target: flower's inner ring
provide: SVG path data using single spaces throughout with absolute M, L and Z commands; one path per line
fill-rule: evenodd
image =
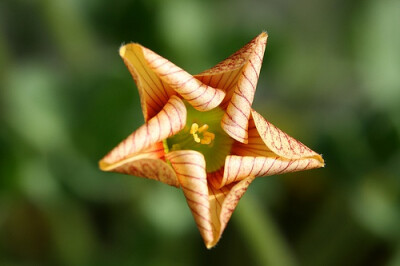
M 203 154 L 206 162 L 206 171 L 210 173 L 219 170 L 224 165 L 226 156 L 230 153 L 231 147 L 233 143 L 233 139 L 228 136 L 220 126 L 221 121 L 224 111 L 218 107 L 206 112 L 201 112 L 195 109 L 189 104 L 185 102 L 187 110 L 187 119 L 185 127 L 177 134 L 165 140 L 165 150 L 167 154 L 169 151 L 184 150 L 194 150 Z

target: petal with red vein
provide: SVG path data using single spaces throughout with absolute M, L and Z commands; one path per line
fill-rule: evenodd
M 251 182 L 254 180 L 254 177 L 248 177 L 239 182 L 230 184 L 219 189 L 214 188 L 209 185 L 210 203 L 211 207 L 213 211 L 212 215 L 214 220 L 218 219 L 219 223 L 219 229 L 217 234 L 213 241 L 206 243 L 207 248 L 210 248 L 216 245 L 228 223 L 230 218 L 240 199 L 246 191 Z
M 230 92 L 226 92 L 231 98 L 226 97 L 229 101 L 226 108 L 226 112 L 222 120 L 221 126 L 231 137 L 240 142 L 247 143 L 248 139 L 248 121 L 250 117 L 251 107 L 253 101 L 261 67 L 267 39 L 267 33 L 262 33 L 250 42 L 246 47 L 247 59 L 239 75 L 237 82 Z
M 163 140 L 177 133 L 184 128 L 186 121 L 186 108 L 181 99 L 176 96 L 172 96 L 161 111 L 129 136 L 110 152 L 100 161 L 100 165 L 103 170 L 111 170 L 118 166 L 127 162 L 131 162 L 135 158 L 141 158 L 141 156 L 147 156 L 148 151 L 147 149 L 158 143 L 162 143 Z M 162 147 L 159 147 L 159 152 L 164 152 Z
M 193 76 L 203 82 L 203 83 L 216 88 L 220 88 L 225 90 L 229 95 L 229 91 L 234 87 L 243 67 L 248 63 L 249 59 L 254 53 L 255 47 L 261 48 L 256 56 L 258 56 L 258 61 L 262 61 L 267 36 L 266 32 L 263 32 L 240 49 L 226 59 L 216 65 L 210 69 L 206 70 L 201 73 Z M 224 99 L 224 102 L 230 100 L 231 94 Z
M 143 47 L 138 44 L 133 43 L 122 46 L 119 51 L 119 52 L 135 81 L 137 85 L 140 96 L 143 114 L 146 122 L 160 111 L 171 96 L 176 94 L 176 92 L 165 84 L 160 78 L 150 67 L 143 54 Z
M 239 142 L 235 142 L 232 147 L 231 153 L 232 155 L 249 156 L 258 157 L 262 156 L 267 157 L 276 157 L 277 155 L 268 148 L 261 137 L 255 125 L 254 120 L 252 116 L 250 116 L 248 128 L 248 143 L 246 144 Z
M 176 175 L 171 166 L 166 163 L 160 159 L 151 159 L 143 158 L 140 159 L 128 161 L 116 167 L 111 171 L 115 172 L 131 175 L 139 177 L 145 177 L 143 178 L 153 179 L 172 186 L 179 187 L 179 183 L 177 179 Z
M 232 155 L 226 157 L 224 175 L 218 175 L 210 182 L 214 187 L 219 188 L 226 185 L 243 179 L 249 176 L 259 177 L 311 169 L 325 166 L 321 156 L 313 151 L 297 140 L 296 140 L 274 126 L 253 110 L 249 122 L 249 134 L 247 145 L 236 141 L 232 147 Z
M 166 159 L 169 160 L 176 174 L 187 201 L 189 207 L 191 211 L 205 243 L 208 249 L 213 247 L 219 240 L 239 200 L 253 179 L 254 178 L 250 177 L 240 182 L 223 187 L 220 189 L 216 189 L 207 184 L 207 175 L 205 169 L 205 161 L 203 155 L 198 152 L 190 150 L 183 150 L 179 151 L 174 151 L 166 154 Z
M 190 74 L 177 66 L 168 60 L 160 56 L 147 48 L 142 47 L 145 60 L 154 73 L 166 84 L 177 92 L 195 108 L 200 111 L 207 111 L 216 107 L 221 103 L 225 96 L 225 92 L 220 89 L 211 87 L 206 85 L 197 79 L 196 79 Z
M 280 157 L 263 157 L 243 156 L 231 155 L 227 157 L 225 167 L 224 175 L 214 182 L 212 183 L 214 187 L 219 188 L 231 183 L 237 182 L 251 176 L 257 177 L 274 175 L 318 168 L 322 167 L 321 161 L 313 157 L 307 157 L 296 159 L 287 159 Z
M 259 114 L 256 111 L 252 110 L 252 116 L 254 120 L 254 123 L 260 136 L 267 147 L 273 152 L 279 156 L 288 159 L 296 159 L 308 157 L 313 158 L 319 161 L 322 167 L 325 164 L 321 156 L 303 144 L 299 141 L 291 137 L 281 130 L 269 122 Z
M 211 208 L 209 200 L 207 178 L 206 174 L 204 157 L 201 153 L 191 150 L 181 150 L 179 151 L 174 151 L 166 154 L 166 159 L 169 160 L 177 176 L 179 182 L 187 201 L 187 203 L 191 211 L 205 243 L 213 242 L 219 227 L 219 220 L 212 219 L 211 212 Z

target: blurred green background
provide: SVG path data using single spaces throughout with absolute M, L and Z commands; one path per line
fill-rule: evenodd
M 332 0 L 210 1 L 151 0 L 147 1 L 1 0 L 0 8 L 0 265 L 222 265 L 400 265 L 400 2 L 396 0 Z M 269 32 L 268 45 L 253 107 L 273 123 L 324 156 L 327 168 L 259 179 L 255 180 L 239 204 L 219 244 L 211 251 L 206 250 L 181 191 L 153 181 L 98 171 L 97 161 L 143 122 L 136 86 L 118 54 L 119 45 L 132 41 L 140 42 L 195 75 L 222 60 L 264 30 Z

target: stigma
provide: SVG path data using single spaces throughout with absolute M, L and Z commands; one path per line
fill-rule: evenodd
M 212 143 L 212 142 L 215 138 L 215 134 L 207 131 L 209 127 L 207 124 L 205 124 L 200 127 L 199 126 L 197 123 L 193 123 L 191 126 L 190 130 L 190 134 L 192 135 L 195 142 L 198 143 L 208 145 Z

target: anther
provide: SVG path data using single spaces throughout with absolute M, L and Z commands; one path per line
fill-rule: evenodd
M 190 130 L 190 134 L 193 134 L 197 132 L 199 127 L 197 123 L 193 123 Z
M 206 124 L 204 124 L 204 125 L 199 128 L 198 127 L 198 132 L 201 133 L 204 131 L 205 131 L 210 127 Z
M 206 130 L 210 127 L 206 124 L 205 124 L 200 127 L 199 126 L 197 123 L 193 123 L 191 126 L 190 130 L 190 134 L 192 135 L 195 142 L 197 143 L 204 144 L 208 145 L 209 144 L 214 140 L 215 136 L 215 134 L 209 132 Z M 199 134 L 201 134 L 201 137 L 199 137 Z

